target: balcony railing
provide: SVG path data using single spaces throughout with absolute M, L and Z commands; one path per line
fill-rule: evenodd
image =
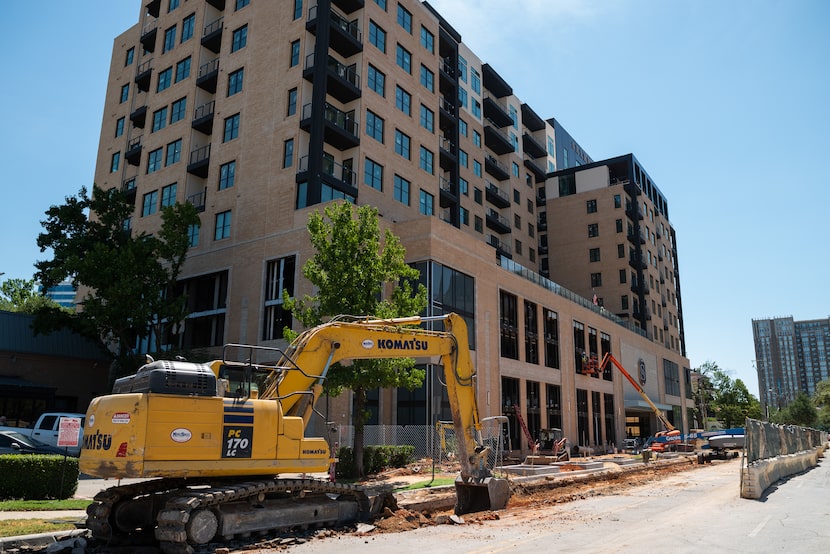
M 329 158 L 324 157 L 321 163 L 320 174 L 327 175 L 352 186 L 356 186 L 356 174 L 352 168 L 341 164 Z M 298 172 L 305 172 L 309 171 L 309 158 L 307 155 L 300 158 L 298 164 Z

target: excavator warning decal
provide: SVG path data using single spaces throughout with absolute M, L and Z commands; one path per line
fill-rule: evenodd
M 222 458 L 252 458 L 252 445 L 253 427 L 243 427 L 225 426 L 223 434 L 223 445 Z

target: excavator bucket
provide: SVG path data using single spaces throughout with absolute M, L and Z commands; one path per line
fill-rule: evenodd
M 505 508 L 510 495 L 509 482 L 505 479 L 489 477 L 479 481 L 465 481 L 459 476 L 455 482 L 457 501 L 456 499 L 455 514 L 459 515 L 490 510 L 500 510 Z

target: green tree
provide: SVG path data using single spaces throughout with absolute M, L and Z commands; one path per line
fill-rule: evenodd
M 761 419 L 762 413 L 759 401 L 749 391 L 741 379 L 734 380 L 722 369 L 715 362 L 707 361 L 696 370 L 702 375 L 701 379 L 707 384 L 704 388 L 709 416 L 714 416 L 727 428 L 743 425 L 746 418 Z
M 315 286 L 317 293 L 313 296 L 306 295 L 301 298 L 290 298 L 284 290 L 285 306 L 306 329 L 320 324 L 325 320 L 338 314 L 367 315 L 382 318 L 417 315 L 427 306 L 427 292 L 422 284 L 414 291 L 411 283 L 419 277 L 419 272 L 405 263 L 405 250 L 390 229 L 381 234 L 378 221 L 378 210 L 370 205 L 354 208 L 346 202 L 327 205 L 323 215 L 316 211 L 310 215 L 307 227 L 312 245 L 317 253 L 303 265 L 303 275 Z M 348 365 L 335 364 L 331 369 L 324 385 L 325 392 L 335 397 L 348 388 L 354 393 L 354 455 L 358 471 L 363 474 L 363 452 L 364 426 L 368 416 L 366 409 L 367 390 L 386 387 L 402 387 L 413 389 L 423 383 L 424 371 L 416 368 L 412 359 L 383 359 L 379 360 L 356 360 Z M 286 338 L 290 340 L 297 334 L 286 328 Z
M 50 298 L 41 294 L 37 290 L 34 279 L 29 280 L 17 278 L 7 280 L 0 284 L 0 310 L 25 313 L 30 314 L 34 314 L 43 309 L 62 309 L 59 305 Z
M 172 295 L 172 291 L 185 260 L 188 247 L 188 227 L 199 224 L 198 212 L 191 204 L 177 204 L 163 208 L 161 215 L 161 227 L 156 235 L 130 233 L 125 224 L 133 214 L 135 207 L 120 190 L 112 189 L 105 191 L 95 186 L 91 197 L 83 187 L 77 197 L 68 197 L 63 205 L 50 207 L 42 224 L 45 231 L 38 236 L 37 243 L 42 252 L 50 249 L 54 257 L 50 260 L 38 261 L 36 278 L 47 288 L 69 278 L 86 293 L 79 304 L 81 308 L 77 314 L 67 314 L 52 310 L 40 310 L 35 323 L 36 331 L 47 333 L 62 327 L 68 327 L 101 343 L 105 350 L 116 352 L 124 373 L 133 369 L 128 357 L 137 338 L 147 338 L 153 332 L 161 341 L 167 328 L 185 318 L 186 299 Z
M 803 392 L 799 392 L 795 399 L 784 408 L 770 415 L 770 421 L 781 424 L 786 424 L 810 427 L 815 426 L 819 417 L 815 405 L 809 396 Z
M 825 430 L 830 430 L 830 380 L 824 380 L 816 383 L 816 391 L 812 400 L 818 411 L 817 414 L 818 418 L 816 424 L 818 428 Z

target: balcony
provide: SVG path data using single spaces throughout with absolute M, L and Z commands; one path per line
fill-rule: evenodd
M 357 19 L 350 22 L 333 10 L 329 11 L 329 44 L 334 50 L 346 58 L 353 56 L 363 50 L 362 40 L 362 36 Z M 306 26 L 307 31 L 316 36 L 318 21 L 318 6 L 314 5 L 309 8 Z
M 147 111 L 147 106 L 146 105 L 136 108 L 130 115 L 130 119 L 134 126 L 138 128 L 143 128 L 145 124 L 146 117 Z
M 547 176 L 544 168 L 532 160 L 528 159 L 524 159 L 523 165 L 533 173 L 536 179 L 536 184 L 541 183 L 545 181 Z
M 191 151 L 187 168 L 187 172 L 198 177 L 206 178 L 208 174 L 210 158 L 211 144 L 206 145 Z
M 194 113 L 194 117 L 191 123 L 192 128 L 204 134 L 211 135 L 214 119 L 214 112 L 215 102 L 213 100 L 197 107 Z
M 644 260 L 639 259 L 635 256 L 631 255 L 629 258 L 628 262 L 631 267 L 638 270 L 643 269 L 647 269 L 647 265 Z
M 629 241 L 635 244 L 645 244 L 646 241 L 642 233 L 636 233 L 632 231 L 627 234 L 627 237 Z
M 548 253 L 549 249 L 548 245 L 540 243 L 537 245 L 538 253 L 541 255 L 545 255 Z
M 213 52 L 214 54 L 218 54 L 220 50 L 223 31 L 223 18 L 220 18 L 205 26 L 203 32 L 201 39 L 201 45 Z
M 523 103 L 521 106 L 522 120 L 523 125 L 532 132 L 540 131 L 545 129 L 545 121 L 533 111 L 527 103 Z
M 342 151 L 359 145 L 359 125 L 355 120 L 353 111 L 346 113 L 326 102 L 322 115 L 324 126 L 324 141 Z M 310 132 L 313 119 L 320 116 L 312 113 L 312 103 L 303 106 L 300 124 L 301 129 Z
M 457 165 L 457 149 L 455 144 L 449 139 L 443 136 L 439 136 L 439 163 L 441 168 L 446 171 L 452 170 Z
M 507 258 L 512 259 L 512 250 L 510 246 L 502 241 L 495 235 L 488 235 L 487 243 L 491 246 L 495 247 L 497 254 Z
M 625 212 L 627 216 L 633 220 L 643 220 L 643 214 L 639 210 L 637 203 L 627 203 Z
M 485 190 L 485 195 L 487 200 L 498 208 L 507 208 L 510 204 L 510 199 L 507 193 L 502 190 L 496 185 L 489 181 L 486 181 Z
M 121 191 L 125 193 L 127 202 L 134 202 L 136 198 L 136 181 L 134 176 L 130 178 L 126 179 L 122 182 Z
M 536 140 L 533 136 L 528 133 L 524 133 L 522 137 L 523 150 L 527 154 L 536 159 L 547 156 L 546 148 Z
M 190 195 L 186 197 L 186 202 L 194 206 L 198 212 L 204 212 L 206 207 L 206 202 L 207 186 L 202 191 Z
M 152 72 L 152 58 L 138 66 L 134 80 L 139 90 L 146 92 L 149 90 Z
M 220 11 L 223 11 L 225 8 L 226 0 L 207 0 L 208 4 L 212 5 L 215 8 Z
M 503 216 L 497 211 L 492 209 L 488 209 L 486 215 L 486 226 L 490 229 L 500 234 L 506 234 L 511 232 L 510 220 Z
M 296 182 L 308 182 L 308 173 L 312 172 L 319 175 L 323 183 L 331 187 L 352 197 L 357 197 L 358 193 L 356 186 L 357 179 L 356 174 L 351 167 L 346 166 L 326 157 L 323 158 L 319 169 L 309 168 L 309 158 L 307 155 L 300 158 L 298 164 L 298 172 L 296 178 Z
M 125 160 L 131 165 L 138 166 L 140 163 L 142 148 L 142 136 L 140 135 L 132 139 L 128 142 L 127 149 L 125 153 Z
M 496 100 L 492 95 L 485 95 L 483 101 L 483 111 L 485 119 L 490 120 L 495 127 L 502 128 L 513 124 L 513 120 L 509 113 L 509 109 L 504 105 Z
M 356 64 L 347 66 L 329 54 L 327 61 L 327 74 L 326 89 L 328 94 L 330 94 L 339 101 L 343 103 L 347 103 L 361 97 L 360 81 L 360 77 L 356 70 Z M 303 77 L 309 82 L 313 83 L 315 63 L 314 58 L 314 52 L 306 57 L 305 66 L 303 73 Z
M 348 15 L 359 9 L 364 7 L 364 0 L 332 0 L 332 4 Z
M 485 63 L 482 67 L 482 74 L 484 87 L 492 93 L 498 98 L 511 95 L 513 93 L 512 89 L 490 65 Z
M 456 71 L 453 62 L 452 58 L 442 58 L 439 64 L 439 75 L 447 84 L 452 85 L 457 85 L 456 80 Z
M 485 123 L 484 131 L 485 139 L 485 145 L 491 150 L 497 154 L 502 155 L 514 152 L 515 149 L 513 144 L 508 136 L 493 125 L 492 126 L 490 121 Z
M 488 153 L 485 157 L 485 171 L 499 181 L 503 181 L 509 178 L 509 172 L 506 166 L 493 156 Z
M 154 21 L 147 24 L 142 30 L 140 42 L 144 50 L 148 52 L 154 52 L 157 35 L 157 23 Z
M 200 66 L 196 81 L 196 85 L 209 93 L 214 94 L 216 91 L 219 69 L 219 58 L 215 58 L 215 59 Z
M 158 17 L 160 12 L 161 0 L 150 0 L 144 5 L 150 15 L 154 17 Z

